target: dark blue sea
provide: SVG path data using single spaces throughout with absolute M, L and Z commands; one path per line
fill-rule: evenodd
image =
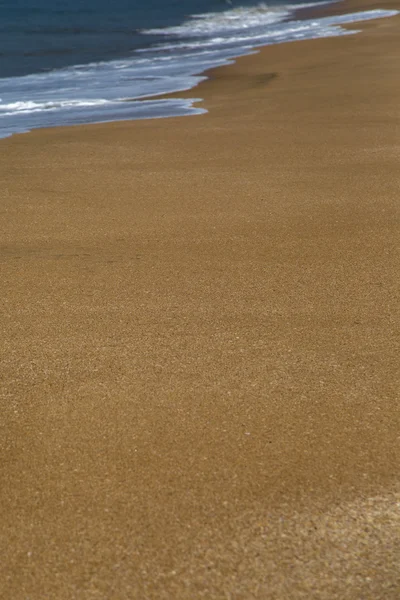
M 319 3 L 278 0 L 264 3 L 248 0 L 0 0 L 0 138 L 39 127 L 118 120 L 197 114 L 205 111 L 196 106 L 196 92 L 191 100 L 167 99 L 164 94 L 195 87 L 207 69 L 230 62 L 236 57 L 254 51 L 255 47 L 288 41 L 350 34 L 339 26 L 345 23 L 394 14 L 394 11 L 366 11 L 362 13 L 318 19 L 298 20 L 296 9 Z

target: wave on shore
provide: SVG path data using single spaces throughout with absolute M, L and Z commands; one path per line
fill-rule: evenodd
M 338 15 L 316 19 L 298 20 L 294 17 L 295 11 L 310 5 L 289 5 L 269 6 L 261 4 L 254 7 L 231 9 L 223 12 L 193 15 L 179 26 L 145 30 L 140 32 L 146 39 L 152 36 L 163 41 L 137 49 L 124 59 L 73 66 L 41 73 L 0 79 L 0 138 L 35 128 L 121 120 L 179 116 L 205 113 L 205 109 L 194 106 L 198 99 L 183 99 L 153 98 L 170 93 L 191 89 L 204 79 L 202 75 L 206 70 L 229 63 L 236 57 L 250 53 L 260 46 L 292 41 L 352 34 L 357 32 L 343 29 L 341 25 L 396 15 L 398 10 L 371 10 L 344 15 Z

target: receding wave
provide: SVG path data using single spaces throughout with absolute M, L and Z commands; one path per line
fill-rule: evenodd
M 94 100 L 77 99 L 75 100 L 65 100 L 44 102 L 22 101 L 12 102 L 8 104 L 0 103 L 0 115 L 6 116 L 16 114 L 38 112 L 45 110 L 52 110 L 54 111 L 63 108 L 90 107 L 97 106 L 102 106 L 106 104 L 110 104 L 110 101 L 100 99 Z
M 220 12 L 193 15 L 184 23 L 180 25 L 171 27 L 147 29 L 141 31 L 143 33 L 152 35 L 179 36 L 184 37 L 201 36 L 224 32 L 225 33 L 256 27 L 264 27 L 276 22 L 280 22 L 290 14 L 294 9 L 309 6 L 308 4 L 294 6 L 290 5 L 284 6 L 273 6 L 262 3 L 253 7 L 239 7 Z
M 171 99 L 160 97 L 169 93 L 191 89 L 204 79 L 203 73 L 209 69 L 232 62 L 236 57 L 253 52 L 260 46 L 291 41 L 353 34 L 357 31 L 343 29 L 341 25 L 396 15 L 399 11 L 378 9 L 316 19 L 300 20 L 293 18 L 293 11 L 309 4 L 274 7 L 261 4 L 252 8 L 232 9 L 219 13 L 195 15 L 176 27 L 143 31 L 144 46 L 123 59 L 78 65 L 36 74 L 0 79 L 0 137 L 38 127 L 109 121 L 201 114 L 205 109 L 194 105 L 198 99 Z M 157 35 L 158 43 L 151 45 L 153 35 Z

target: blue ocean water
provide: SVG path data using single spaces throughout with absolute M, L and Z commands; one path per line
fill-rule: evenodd
M 296 17 L 296 9 L 320 3 L 279 0 L 263 3 L 252 0 L 80 0 L 0 0 L 0 137 L 38 127 L 128 119 L 149 118 L 202 113 L 204 109 L 196 108 L 195 100 L 182 100 L 163 98 L 165 93 L 193 88 L 202 78 L 207 69 L 227 63 L 236 57 L 253 51 L 258 46 L 294 40 L 349 34 L 340 24 L 395 14 L 396 11 L 373 10 L 360 13 L 316 19 L 300 20 Z

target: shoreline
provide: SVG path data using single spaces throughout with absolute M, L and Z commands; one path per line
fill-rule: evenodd
M 0 371 L 3 403 L 0 437 L 3 465 L 0 594 L 13 600 L 129 598 L 196 600 L 202 598 L 280 598 L 398 600 L 399 413 L 398 408 L 398 190 L 399 16 L 363 24 L 361 34 L 268 46 L 215 71 L 200 87 L 208 113 L 194 120 L 184 117 L 42 129 L 2 140 L 3 177 L 1 269 L 3 304 Z
M 187 71 L 186 76 L 182 65 L 181 79 L 184 76 L 189 87 L 183 90 L 174 92 L 164 92 L 152 95 L 120 99 L 106 101 L 107 94 L 97 102 L 93 101 L 96 106 L 95 112 L 99 110 L 98 104 L 104 103 L 108 106 L 101 118 L 98 112 L 97 121 L 93 121 L 93 115 L 88 114 L 86 122 L 80 122 L 81 116 L 76 123 L 71 122 L 71 114 L 67 120 L 67 124 L 62 122 L 66 117 L 58 113 L 58 123 L 51 124 L 52 119 L 50 116 L 50 123 L 45 124 L 42 116 L 42 123 L 39 127 L 35 126 L 35 120 L 30 130 L 29 120 L 25 123 L 26 115 L 15 113 L 14 124 L 11 128 L 17 127 L 18 119 L 22 120 L 19 129 L 7 133 L 11 126 L 7 124 L 7 112 L 4 116 L 6 119 L 3 128 L 4 133 L 0 139 L 6 139 L 11 136 L 29 132 L 36 129 L 40 129 L 110 123 L 124 121 L 130 121 L 165 118 L 178 118 L 182 116 L 198 116 L 207 110 L 197 106 L 201 99 L 196 99 L 193 92 L 216 69 L 228 66 L 240 58 L 259 51 L 263 48 L 282 43 L 286 44 L 299 41 L 310 41 L 314 39 L 321 39 L 317 36 L 300 40 L 293 40 L 287 39 L 277 42 L 266 41 L 264 45 L 255 43 L 257 38 L 249 39 L 246 52 L 237 47 L 238 54 L 229 58 L 215 57 L 215 66 L 207 68 L 203 65 L 203 71 Z M 310 7 L 294 9 L 289 14 L 287 18 L 281 21 L 281 26 L 286 22 L 290 23 L 293 19 L 294 23 L 315 18 L 334 16 L 343 17 L 353 12 L 350 8 L 346 9 L 343 1 L 334 0 L 325 4 Z M 347 23 L 330 24 L 326 27 L 325 35 L 322 39 L 332 37 L 331 29 L 336 27 L 341 30 L 357 28 L 355 33 L 362 31 L 358 28 L 371 20 L 394 16 L 388 14 L 387 16 L 377 15 L 375 19 L 369 19 Z M 126 113 L 125 107 L 132 103 L 133 114 L 129 117 L 127 113 L 122 118 L 121 113 Z M 367 1 L 360 7 L 355 2 L 355 8 L 365 9 L 374 6 Z M 48 103 L 53 104 L 62 103 L 59 99 Z M 114 111 L 109 107 L 110 103 L 115 105 Z M 140 116 L 146 112 L 154 116 Z M 114 118 L 110 118 L 110 111 L 114 114 Z M 164 110 L 159 107 L 164 102 Z M 131 73 L 132 82 L 136 81 Z M 349 2 L 351 8 L 353 3 Z M 217 63 L 222 60 L 222 64 Z M 42 109 L 39 114 L 43 113 Z

